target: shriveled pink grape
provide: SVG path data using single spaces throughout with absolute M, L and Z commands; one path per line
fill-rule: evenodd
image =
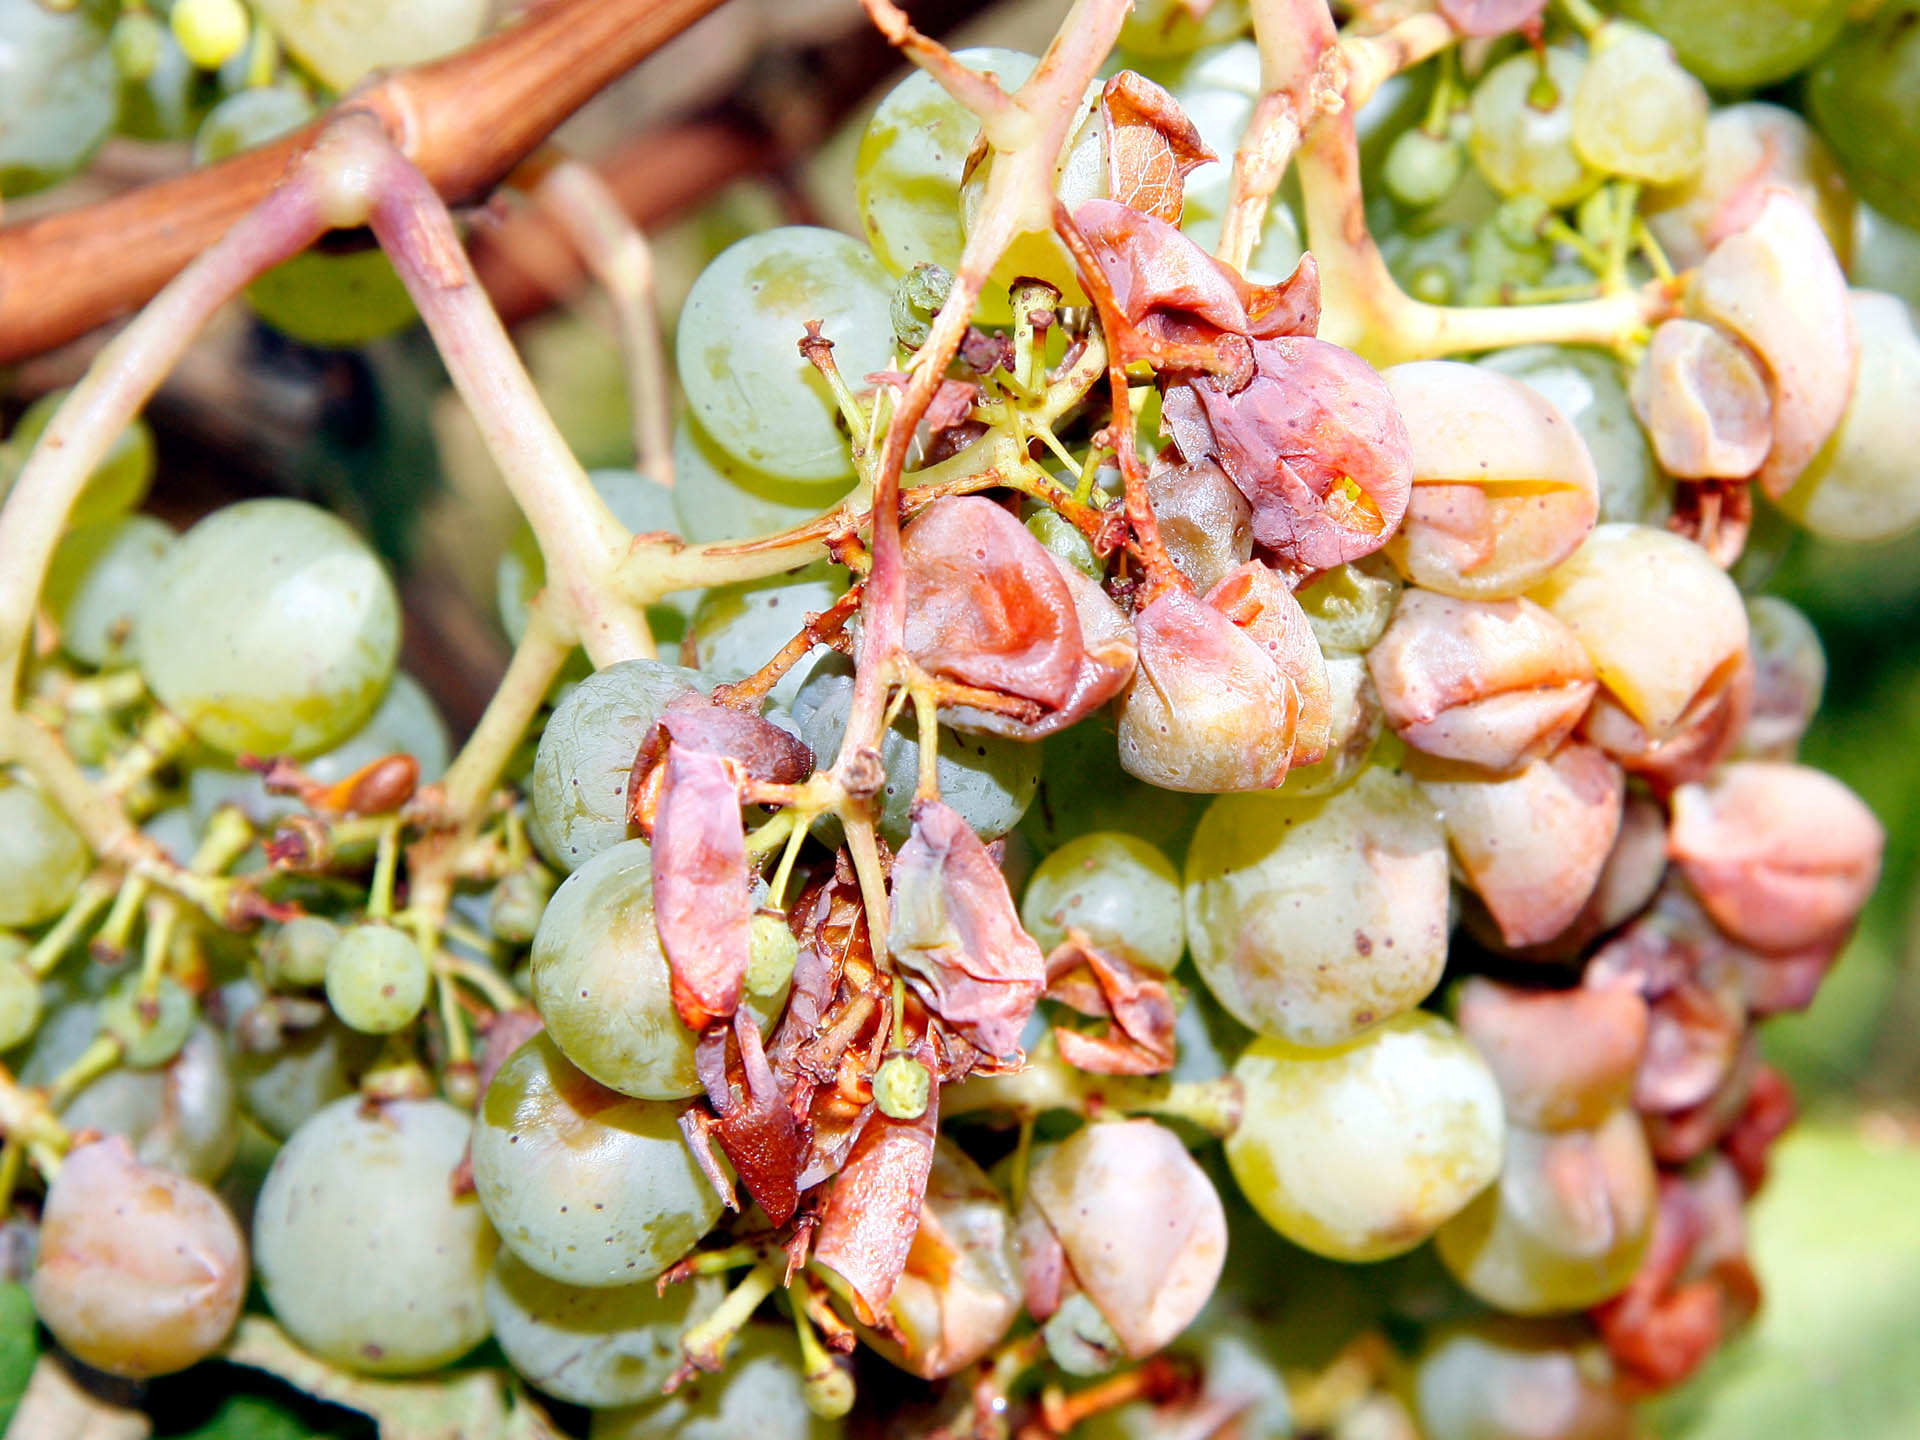
M 31 1285 L 36 1311 L 65 1349 L 95 1368 L 132 1379 L 180 1371 L 211 1354 L 235 1323 L 246 1291 L 248 1272 L 246 1245 L 234 1218 L 213 1192 L 192 1179 L 135 1162 L 125 1140 L 115 1137 L 81 1147 L 67 1157 L 49 1191 L 43 1215 L 38 1258 Z
M 1647 429 L 1663 468 L 1682 479 L 1743 478 L 1756 472 L 1772 444 L 1771 405 L 1763 372 L 1745 348 L 1716 327 L 1676 317 L 1658 326 L 1635 374 L 1631 393 L 1636 413 Z
M 1163 458 L 1151 467 L 1147 484 L 1162 539 L 1175 563 L 1203 594 L 1231 569 L 1250 560 L 1253 546 L 1252 508 L 1216 461 L 1206 460 L 1175 464 Z
M 1507 1116 L 1512 1123 L 1538 1130 L 1594 1128 L 1630 1099 L 1648 1034 L 1648 1005 L 1637 992 L 1625 988 L 1534 991 L 1475 976 L 1464 981 L 1457 993 L 1455 1015 L 1462 1032 L 1489 1064 L 1499 1084 Z

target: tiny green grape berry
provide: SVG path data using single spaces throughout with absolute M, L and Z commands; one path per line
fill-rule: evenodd
M 328 958 L 341 936 L 341 928 L 323 917 L 302 915 L 287 921 L 261 943 L 259 953 L 269 981 L 275 988 L 304 989 L 321 985 L 325 982 Z
M 171 11 L 170 22 L 173 33 L 188 58 L 198 67 L 205 70 L 217 69 L 241 50 L 247 42 L 250 26 L 248 11 L 240 0 L 178 0 Z
M 1387 153 L 1382 174 L 1385 185 L 1392 195 L 1406 205 L 1422 209 L 1434 205 L 1451 193 L 1464 171 L 1466 159 L 1464 147 L 1449 134 L 1434 135 L 1421 128 L 1412 128 L 1396 137 Z
M 41 1011 L 39 979 L 25 962 L 29 947 L 20 938 L 9 933 L 0 932 L 0 1051 L 9 1050 L 31 1036 L 38 1027 Z
M 161 1065 L 172 1059 L 184 1044 L 197 1016 L 194 998 L 171 977 L 162 977 L 152 996 L 142 996 L 139 976 L 130 976 L 103 1000 L 99 1016 L 101 1030 L 120 1042 L 127 1065 L 143 1068 Z
M 875 1102 L 881 1113 L 893 1119 L 905 1121 L 917 1119 L 926 1112 L 931 1092 L 931 1077 L 925 1066 L 912 1056 L 897 1054 L 888 1057 L 875 1072 L 873 1083 Z
M 419 1014 L 425 1002 L 429 981 L 428 963 L 417 944 L 403 932 L 386 926 L 368 925 L 349 930 L 340 938 L 326 960 L 325 983 L 328 1001 L 343 1022 L 355 1030 L 376 1034 L 390 1033 L 405 1027 Z
M 141 82 L 152 74 L 160 58 L 164 43 L 164 33 L 159 21 L 149 13 L 130 11 L 119 15 L 110 31 L 109 46 L 117 69 L 122 79 L 129 82 Z

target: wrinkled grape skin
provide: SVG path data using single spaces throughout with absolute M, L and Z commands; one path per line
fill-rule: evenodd
M 1222 795 L 1207 809 L 1189 849 L 1185 877 L 1188 940 L 1196 967 L 1228 1011 L 1256 1030 L 1303 1045 L 1335 1045 L 1420 1002 L 1438 981 L 1447 953 L 1448 869 L 1445 838 L 1438 819 L 1408 779 L 1374 767 L 1349 787 L 1328 796 L 1294 800 L 1270 794 Z
M 565 1285 L 540 1275 L 504 1249 L 496 1257 L 486 1283 L 486 1302 L 495 1338 L 517 1374 L 546 1393 L 568 1403 L 597 1407 L 631 1405 L 657 1396 L 681 1359 L 680 1334 L 711 1311 L 722 1295 L 722 1286 L 712 1277 L 677 1283 L 660 1296 L 652 1282 L 614 1288 L 587 1288 Z
M 1045 952 L 1064 941 L 1069 926 L 1084 931 L 1093 947 L 1116 952 L 1166 973 L 1174 969 L 1185 949 L 1185 935 L 1179 875 L 1165 856 L 1146 841 L 1124 833 L 1106 832 L 1083 836 L 1061 847 L 1042 862 L 1029 882 L 1021 906 L 1022 923 Z
M 671 1396 L 629 1407 L 595 1411 L 589 1440 L 839 1440 L 841 1425 L 814 1417 L 806 1406 L 802 1360 L 792 1324 L 783 1322 L 747 1324 L 730 1350 L 725 1368 L 717 1374 L 697 1373 Z
M 39 1256 L 31 1287 L 37 1312 L 67 1351 L 94 1367 L 126 1378 L 144 1378 L 179 1371 L 212 1353 L 233 1326 L 244 1298 L 248 1272 L 245 1242 L 232 1216 L 218 1198 L 198 1182 L 133 1161 L 123 1139 L 115 1138 L 82 1147 L 69 1154 L 50 1187 L 41 1225 Z
M 554 1280 L 589 1287 L 627 1286 L 650 1279 L 681 1258 L 719 1218 L 722 1201 L 696 1166 L 676 1123 L 683 1105 L 633 1099 L 605 1089 L 570 1064 L 544 1032 L 523 1045 L 498 1072 L 484 1097 L 473 1140 L 472 1167 L 478 1194 L 506 1246 L 532 1268 Z
M 87 871 L 90 862 L 86 845 L 66 818 L 40 789 L 0 770 L 0 927 L 29 927 L 54 918 L 66 907 Z
M 236 503 L 203 520 L 177 542 L 151 581 L 139 634 L 140 669 L 157 697 L 204 741 L 229 753 L 308 755 L 344 741 L 372 715 L 392 678 L 401 635 L 398 601 L 391 581 L 373 552 L 339 519 L 302 501 L 264 499 Z
M 532 812 L 531 834 L 545 857 L 565 873 L 628 838 L 627 787 L 637 752 L 671 699 L 700 690 L 700 676 L 694 671 L 652 660 L 630 660 L 606 667 L 580 682 L 558 705 L 542 730 L 528 787 Z
M 367 1113 L 358 1096 L 347 1096 L 319 1111 L 294 1133 L 273 1163 L 256 1204 L 253 1236 L 258 1275 L 275 1316 L 297 1342 L 325 1360 L 371 1375 L 407 1375 L 435 1369 L 461 1357 L 489 1333 L 482 1288 L 498 1242 L 476 1197 L 454 1195 L 452 1180 L 474 1126 L 465 1113 L 439 1100 L 388 1102 Z
M 1265 1036 L 1255 1041 L 1233 1068 L 1244 1089 L 1243 1118 L 1226 1145 L 1227 1160 L 1242 1191 L 1267 1222 L 1294 1243 L 1341 1261 L 1374 1261 L 1405 1252 L 1426 1239 L 1499 1175 L 1504 1133 L 1501 1099 L 1492 1071 L 1449 1022 L 1421 1010 L 1389 1020 L 1341 1047 L 1309 1050 Z

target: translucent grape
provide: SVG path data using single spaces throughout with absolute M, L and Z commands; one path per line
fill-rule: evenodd
M 658 1398 L 665 1383 L 681 1361 L 680 1336 L 716 1306 L 723 1289 L 713 1277 L 677 1283 L 660 1296 L 652 1282 L 616 1287 L 585 1288 L 556 1282 L 525 1265 L 509 1250 L 499 1252 L 486 1281 L 486 1303 L 495 1339 L 516 1372 L 530 1384 L 566 1403 L 608 1408 Z
M 127 1378 L 145 1378 L 181 1370 L 212 1353 L 232 1328 L 244 1299 L 248 1273 L 245 1242 L 231 1214 L 212 1192 L 194 1180 L 135 1162 L 122 1139 L 114 1138 L 83 1146 L 68 1155 L 48 1190 L 31 1290 L 38 1315 L 68 1352 L 93 1367 Z
M 123 80 L 140 81 L 151 75 L 159 61 L 167 29 L 149 13 L 125 11 L 115 20 L 110 32 L 109 41 L 116 67 Z
M 722 1201 L 697 1167 L 677 1124 L 682 1104 L 634 1099 L 607 1090 L 572 1065 L 544 1032 L 523 1045 L 497 1073 L 484 1098 L 473 1136 L 472 1165 L 478 1196 L 508 1249 L 540 1274 L 567 1284 L 594 1287 L 629 1286 L 652 1278 L 683 1257 L 718 1220 Z
M 240 0 L 175 0 L 169 13 L 171 30 L 189 59 L 202 69 L 217 69 L 246 45 L 250 29 L 249 13 Z
M 117 108 L 119 78 L 101 13 L 84 7 L 56 10 L 34 0 L 0 0 L 0 195 L 15 196 L 50 185 L 79 169 L 112 128 Z
M 77 659 L 94 666 L 117 664 L 136 652 L 138 622 L 149 586 L 174 540 L 173 532 L 164 522 L 147 515 L 133 515 L 74 528 L 62 538 L 51 563 L 41 600 L 58 625 L 62 647 Z
M 1574 99 L 1586 69 L 1586 62 L 1570 50 L 1556 47 L 1544 50 L 1544 62 L 1531 53 L 1515 54 L 1490 70 L 1475 88 L 1471 100 L 1473 158 L 1482 175 L 1502 194 L 1532 193 L 1556 208 L 1578 199 L 1598 183 L 1599 177 L 1584 163 L 1574 148 Z
M 1036 795 L 1040 773 L 1039 746 L 992 734 L 959 734 L 942 726 L 936 772 L 942 800 L 964 818 L 984 840 L 997 838 L 1016 826 Z M 815 664 L 797 693 L 792 709 L 802 737 L 824 766 L 837 754 L 851 709 L 853 686 L 852 670 L 840 656 L 828 656 Z M 919 748 L 911 716 L 904 716 L 883 736 L 881 749 L 884 772 L 879 829 L 892 845 L 904 844 L 910 825 L 909 813 L 918 778 Z
M 1358 653 L 1370 649 L 1385 631 L 1403 586 L 1393 571 L 1375 556 L 1361 562 L 1338 565 L 1316 576 L 1296 593 L 1322 651 Z
M 148 71 L 138 78 L 123 77 L 119 92 L 118 132 L 136 139 L 174 141 L 189 139 L 203 116 L 220 97 L 218 78 L 193 66 L 165 22 L 154 22 L 159 48 Z M 123 19 L 134 18 L 131 12 L 123 12 Z
M 1180 55 L 1229 40 L 1245 32 L 1249 25 L 1249 7 L 1245 0 L 1216 0 L 1203 8 L 1190 6 L 1185 0 L 1146 0 L 1129 11 L 1121 30 L 1120 45 L 1145 56 Z
M 156 468 L 152 430 L 137 416 L 116 436 L 105 457 L 88 478 L 67 516 L 68 526 L 76 528 L 119 517 L 136 508 L 147 494 Z M 9 487 L 69 392 L 63 389 L 43 395 L 24 411 L 8 438 L 6 480 Z
M 824 561 L 785 574 L 706 590 L 690 622 L 689 640 L 696 667 L 715 680 L 734 680 L 753 673 L 801 630 L 808 614 L 827 610 L 845 589 L 846 572 Z M 795 666 L 769 692 L 777 704 L 792 705 L 806 674 L 804 666 Z
M 1109 184 L 1106 127 L 1099 101 L 1100 85 L 1091 83 L 1073 128 L 1061 150 L 1054 177 L 1055 199 L 1071 213 L 1087 200 L 1107 195 Z M 1058 289 L 1067 305 L 1088 303 L 1069 253 L 1053 231 L 1051 220 L 1043 210 L 1037 223 L 1016 235 L 988 279 L 988 290 L 1006 291 L 1020 278 L 1038 278 Z M 990 151 L 960 186 L 962 225 L 970 231 L 980 221 L 994 161 Z
M 589 1440 L 756 1440 L 839 1440 L 840 1425 L 813 1416 L 807 1407 L 804 1369 L 793 1325 L 782 1322 L 748 1324 L 731 1347 L 724 1370 L 714 1374 L 697 1373 L 670 1396 L 633 1406 L 595 1411 Z
M 424 1006 L 430 982 L 429 968 L 418 944 L 405 932 L 387 925 L 369 924 L 353 926 L 341 935 L 325 961 L 325 985 L 329 1005 L 346 1025 L 363 1033 L 384 1034 L 402 1029 L 416 1018 Z
M 1684 66 L 1710 85 L 1744 90 L 1787 77 L 1825 51 L 1842 28 L 1848 0 L 1749 0 L 1731 11 L 1722 0 L 1625 0 L 1620 9 L 1672 42 Z
M 1751 656 L 1755 671 L 1752 709 L 1736 754 L 1746 758 L 1793 759 L 1799 739 L 1818 710 L 1827 678 L 1827 660 L 1817 629 L 1804 613 L 1778 596 L 1760 595 L 1747 598 Z
M 248 286 L 245 295 L 255 314 L 278 331 L 311 345 L 338 348 L 359 346 L 409 327 L 417 316 L 411 299 L 384 252 L 376 247 L 345 251 L 309 250 L 271 269 Z
M 399 643 L 399 608 L 393 585 L 377 558 L 342 521 L 313 506 L 288 499 L 260 499 L 228 506 L 196 525 L 176 544 L 150 583 L 138 652 L 142 672 L 154 694 L 206 743 L 230 753 L 309 754 L 341 742 L 372 715 L 393 674 Z
M 527 790 L 532 812 L 532 835 L 545 857 L 562 871 L 570 871 L 628 837 L 627 788 L 633 763 L 641 746 L 671 699 L 701 689 L 701 676 L 690 670 L 652 660 L 633 660 L 606 667 L 580 682 L 556 707 L 542 732 Z
M 227 1046 L 216 1030 L 202 1022 L 193 1024 L 177 1054 L 161 1067 L 144 1069 L 122 1067 L 111 1070 L 80 1091 L 60 1112 L 62 1122 L 74 1131 L 89 1130 L 126 1137 L 139 1160 L 210 1184 L 224 1174 L 238 1147 L 236 1084 Z
M 1464 148 L 1450 133 L 1434 134 L 1416 126 L 1399 134 L 1389 147 L 1383 170 L 1383 181 L 1394 198 L 1414 208 L 1427 208 L 1445 198 L 1459 181 L 1466 162 Z
M 489 1332 L 482 1291 L 497 1241 L 476 1198 L 455 1193 L 452 1178 L 474 1128 L 467 1114 L 439 1100 L 389 1102 L 370 1108 L 351 1095 L 336 1101 L 304 1122 L 277 1154 L 256 1202 L 253 1239 L 258 1276 L 274 1315 L 298 1343 L 327 1361 L 369 1374 L 416 1374 L 451 1363 L 479 1343 Z
M 959 197 L 964 163 L 980 129 L 979 119 L 953 99 L 929 74 L 916 69 L 881 101 L 863 132 L 856 162 L 856 200 L 864 232 L 876 256 L 892 271 L 903 274 L 926 262 L 956 271 L 964 244 Z M 978 47 L 956 51 L 956 58 L 969 67 L 998 77 L 1010 88 L 1024 82 L 1038 62 L 1031 56 L 1012 50 Z
M 291 919 L 274 929 L 259 945 L 259 955 L 269 981 L 276 988 L 300 989 L 319 986 L 325 982 L 328 957 L 341 936 L 340 927 L 321 917 L 303 915 Z
M 1040 744 L 1041 770 L 1039 788 L 1021 824 L 1042 851 L 1049 851 L 1080 835 L 1096 831 L 1117 831 L 1137 835 L 1173 855 L 1183 854 L 1186 839 L 1206 800 L 1201 796 L 1159 790 L 1127 774 L 1120 764 L 1115 726 L 1110 711 L 1102 710 Z
M 733 458 L 708 436 L 691 415 L 685 415 L 675 424 L 673 445 L 676 482 L 673 498 L 678 524 L 673 527 L 690 543 L 706 543 L 768 534 L 791 528 L 831 508 L 848 492 L 850 480 L 839 476 L 825 482 L 801 482 L 761 473 Z
M 313 117 L 314 105 L 304 89 L 294 84 L 249 87 L 225 98 L 208 113 L 194 138 L 194 163 L 201 165 L 211 164 L 295 131 Z
M 24 962 L 29 950 L 25 940 L 0 930 L 0 1052 L 11 1050 L 32 1036 L 40 1023 L 41 1009 L 40 979 Z
M 103 999 L 97 1012 L 101 1031 L 119 1041 L 126 1063 L 142 1068 L 164 1064 L 178 1053 L 194 1023 L 197 1008 L 193 997 L 173 978 L 163 975 L 150 997 L 145 994 L 139 975 L 124 977 Z
M 1857 289 L 1881 291 L 1901 297 L 1911 307 L 1920 307 L 1920 232 L 1881 213 L 1868 205 L 1858 206 L 1850 275 Z
M 1096 948 L 1112 951 L 1163 972 L 1172 972 L 1185 950 L 1185 931 L 1179 875 L 1165 856 L 1148 842 L 1125 833 L 1107 832 L 1081 836 L 1058 849 L 1041 863 L 1028 883 L 1021 907 L 1022 923 L 1045 952 L 1065 941 L 1068 926 L 1082 930 Z
M 1346 1044 L 1328 1049 L 1307 1049 L 1266 1036 L 1255 1041 L 1233 1068 L 1246 1092 L 1241 1124 L 1226 1143 L 1226 1156 L 1243 1194 L 1276 1230 L 1303 1248 L 1342 1261 L 1372 1261 L 1405 1251 L 1422 1242 L 1498 1176 L 1505 1129 L 1498 1087 L 1484 1059 L 1448 1022 L 1421 1010 L 1389 1019 Z
M 1333 1045 L 1417 1004 L 1437 983 L 1446 958 L 1448 887 L 1445 839 L 1438 820 L 1410 780 L 1374 767 L 1347 788 L 1325 797 L 1293 799 L 1262 792 L 1220 796 L 1206 809 L 1189 850 L 1185 878 L 1188 941 L 1196 967 L 1228 1012 L 1256 1030 L 1305 1045 Z
M 242 1108 L 271 1135 L 281 1140 L 293 1134 L 306 1120 L 339 1099 L 355 1094 L 360 1078 L 380 1054 L 378 1038 L 352 1031 L 329 1016 L 317 1025 L 278 1036 L 276 1045 L 266 1053 L 239 1052 L 234 1062 Z
M 841 375 L 857 390 L 866 374 L 888 368 L 893 357 L 889 277 L 866 246 L 834 231 L 790 225 L 737 241 L 697 278 L 682 310 L 677 335 L 678 373 L 692 408 L 709 437 L 735 460 L 770 474 L 813 482 L 833 480 L 853 471 L 849 446 L 827 383 L 797 349 L 808 321 L 819 321 Z
M 309 0 L 256 0 L 256 6 L 288 49 L 333 90 L 343 92 L 373 70 L 403 67 L 435 59 L 467 46 L 483 32 L 490 13 L 486 0 L 410 0 L 404 5 L 393 5 L 384 0 L 328 0 L 323 5 Z
M 1292 767 L 1276 792 L 1293 799 L 1320 795 L 1341 788 L 1362 773 L 1384 728 L 1384 715 L 1379 696 L 1362 655 L 1335 652 L 1325 656 L 1329 695 L 1329 744 L 1326 756 L 1312 764 Z
M 1425 1440 L 1628 1440 L 1638 1432 L 1628 1401 L 1607 1382 L 1611 1366 L 1592 1331 L 1576 1323 L 1523 1322 L 1501 1317 L 1486 1317 L 1448 1326 L 1429 1338 L 1411 1377 L 1414 1403 Z
M 0 770 L 0 927 L 35 926 L 60 914 L 72 898 L 91 863 L 87 847 L 66 817 L 36 785 Z
M 1657 36 L 1631 25 L 1617 22 L 1603 26 L 1592 39 L 1588 67 L 1573 98 L 1573 144 L 1581 159 L 1596 169 L 1658 186 L 1676 184 L 1698 171 L 1704 163 L 1709 103 L 1704 86 L 1676 62 L 1671 48 Z

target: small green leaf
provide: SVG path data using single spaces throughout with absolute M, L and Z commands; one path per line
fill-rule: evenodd
M 0 1283 L 0 1431 L 5 1428 L 25 1391 L 40 1351 L 35 1313 L 28 1289 L 20 1283 Z

